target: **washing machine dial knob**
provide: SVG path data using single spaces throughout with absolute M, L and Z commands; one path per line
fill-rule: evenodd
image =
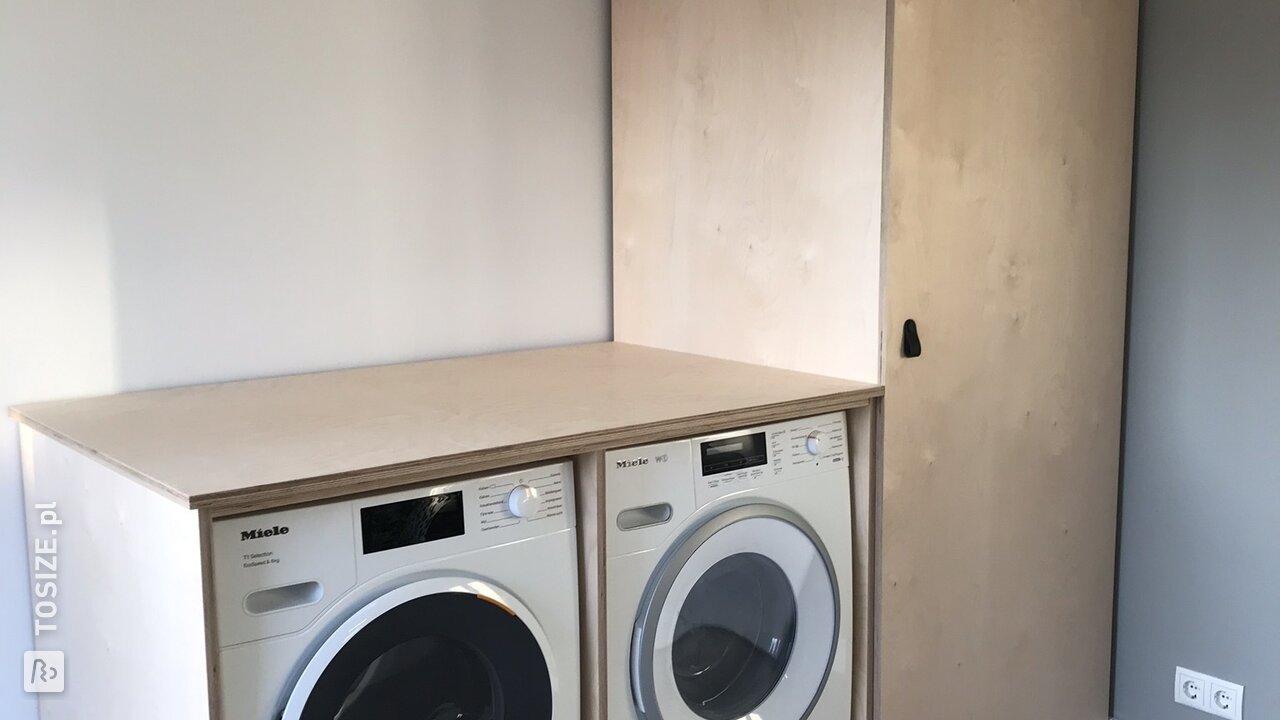
M 820 431 L 813 431 L 806 437 L 806 449 L 809 454 L 816 456 L 822 451 L 822 435 Z
M 519 518 L 528 518 L 536 515 L 542 506 L 542 498 L 536 488 L 526 485 L 519 485 L 508 495 L 508 507 L 512 515 Z

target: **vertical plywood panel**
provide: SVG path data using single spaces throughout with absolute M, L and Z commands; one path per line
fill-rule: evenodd
M 604 587 L 605 557 L 604 473 L 603 452 L 577 455 L 574 460 L 575 504 L 577 514 L 580 610 L 581 694 L 581 716 L 583 720 L 606 720 L 608 689 L 604 680 L 607 676 L 604 628 L 606 627 Z
M 886 244 L 887 336 L 881 707 L 884 720 L 987 718 L 994 720 L 1107 719 L 1138 0 L 1021 0 L 983 3 L 898 0 L 895 11 Z M 901 325 L 909 317 L 920 323 L 924 352 L 917 360 L 900 358 Z
M 98 463 L 93 459 L 23 425 L 20 429 L 29 546 L 56 544 L 54 580 L 57 629 L 41 634 L 34 649 L 65 652 L 65 692 L 41 694 L 38 702 L 41 720 L 134 720 L 138 718 L 220 719 L 211 713 L 200 523 L 198 514 Z M 35 504 L 55 503 L 60 525 L 41 525 Z
M 877 400 L 868 405 L 848 411 L 847 416 L 852 453 L 851 468 L 853 511 L 852 517 L 854 560 L 853 615 L 851 619 L 854 638 L 853 663 L 852 720 L 868 720 L 874 718 L 875 672 L 875 623 L 877 600 L 875 582 L 878 572 L 876 561 L 877 554 L 875 529 L 878 525 L 879 503 L 878 465 L 880 434 L 881 402 Z
M 880 245 L 886 2 L 882 0 L 613 0 L 613 89 L 615 336 L 616 340 L 873 382 L 879 377 Z

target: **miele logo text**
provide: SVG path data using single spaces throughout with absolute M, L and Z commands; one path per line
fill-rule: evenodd
M 629 460 L 620 460 L 616 462 L 616 467 L 620 469 L 637 467 L 649 464 L 649 459 L 645 457 L 638 458 Z
M 253 539 L 259 539 L 281 535 L 288 534 L 290 530 L 287 526 L 275 526 L 271 528 L 262 528 L 246 531 L 242 531 L 240 540 L 245 541 Z

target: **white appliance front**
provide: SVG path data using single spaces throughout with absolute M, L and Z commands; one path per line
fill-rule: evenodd
M 215 522 L 213 530 L 214 596 L 221 650 L 219 670 L 223 715 L 230 720 L 294 720 L 422 717 L 475 718 L 519 716 L 549 720 L 576 720 L 579 716 L 577 572 L 571 466 L 568 462 L 500 475 Z
M 795 720 L 849 716 L 852 691 L 852 536 L 847 444 L 841 413 L 713 436 L 607 453 L 605 501 L 608 518 L 606 585 L 607 704 L 610 718 L 644 720 Z

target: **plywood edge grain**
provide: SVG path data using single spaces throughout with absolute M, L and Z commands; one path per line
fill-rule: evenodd
M 200 559 L 201 567 L 203 610 L 205 622 L 205 649 L 207 668 L 207 682 L 210 720 L 223 720 L 219 644 L 215 609 L 212 534 L 212 519 L 207 511 L 199 511 L 198 516 L 200 539 Z
M 879 477 L 876 471 L 877 443 L 875 425 L 879 402 L 849 410 L 846 414 L 849 435 L 851 480 L 853 569 L 853 666 L 854 670 L 852 720 L 870 720 L 875 717 L 873 708 L 874 682 L 873 670 L 875 646 L 874 601 L 877 586 L 875 554 L 875 539 L 878 516 L 876 509 L 877 486 Z
M 870 632 L 868 636 L 868 719 L 875 720 L 881 718 L 880 702 L 881 692 L 881 617 L 883 605 L 883 525 L 884 469 L 884 398 L 878 398 L 870 404 L 871 441 L 870 445 L 872 478 L 870 489 L 869 511 L 871 516 L 869 541 L 870 573 L 869 605 L 867 611 Z
M 600 451 L 576 456 L 575 463 L 576 505 L 578 513 L 579 584 L 581 649 L 582 720 L 604 720 L 607 711 L 605 615 L 605 549 L 604 456 Z
M 697 435 L 865 406 L 884 393 L 881 386 L 869 386 L 860 390 L 788 402 L 635 425 L 427 459 L 395 465 L 284 482 L 278 482 L 226 492 L 195 495 L 188 499 L 189 507 L 206 510 L 216 517 L 241 514 L 277 507 L 313 502 L 346 495 L 360 494 L 530 463 L 677 438 Z
M 9 417 L 15 422 L 51 439 L 116 471 L 123 476 L 152 490 L 189 509 L 194 508 L 188 495 L 128 465 L 107 454 L 98 451 L 22 413 L 19 407 L 9 409 Z

